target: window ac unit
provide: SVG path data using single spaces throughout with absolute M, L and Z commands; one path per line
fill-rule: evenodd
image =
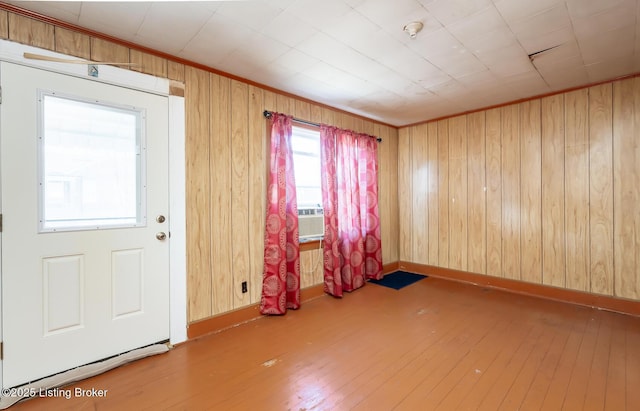
M 302 208 L 298 209 L 299 225 L 299 237 L 301 241 L 316 239 L 320 239 L 324 234 L 324 219 L 323 210 L 320 208 Z

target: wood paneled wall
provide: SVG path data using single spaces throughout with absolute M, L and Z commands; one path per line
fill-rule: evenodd
M 384 264 L 398 262 L 398 199 L 397 192 L 398 148 L 398 131 L 394 128 L 272 91 L 209 71 L 163 58 L 99 38 L 25 17 L 15 13 L 0 10 L 0 38 L 94 60 L 136 62 L 138 71 L 183 82 L 185 86 L 186 120 L 187 234 L 188 318 L 193 322 L 259 302 L 261 290 L 267 157 L 267 124 L 262 114 L 264 109 L 286 113 L 308 121 L 321 122 L 378 136 L 385 140 L 379 146 L 379 188 L 382 229 L 383 260 Z M 302 252 L 302 287 L 322 284 L 322 266 L 319 249 Z M 246 280 L 249 293 L 241 293 L 241 284 Z
M 420 125 L 399 129 L 400 260 L 636 300 L 640 300 L 640 78 L 636 77 Z

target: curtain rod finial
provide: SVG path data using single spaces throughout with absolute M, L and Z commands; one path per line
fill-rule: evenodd
M 267 110 L 264 110 L 263 114 L 265 118 L 270 119 L 272 116 L 272 112 Z

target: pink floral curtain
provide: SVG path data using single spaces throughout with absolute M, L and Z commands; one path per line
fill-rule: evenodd
M 382 275 L 382 265 L 377 185 L 377 145 L 374 139 L 370 136 L 323 125 L 321 129 L 321 144 L 323 204 L 325 216 L 324 275 L 324 291 L 339 298 L 344 291 L 351 291 L 363 286 L 367 279 L 380 279 Z
M 298 309 L 300 305 L 300 269 L 297 204 L 291 143 L 292 129 L 292 117 L 277 113 L 272 113 L 270 164 L 267 193 L 267 208 L 265 234 L 263 284 L 260 310 L 262 314 L 285 314 L 287 309 Z

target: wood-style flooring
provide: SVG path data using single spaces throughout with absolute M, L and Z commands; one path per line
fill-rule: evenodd
M 12 410 L 400 410 L 640 410 L 640 318 L 524 296 L 433 278 L 428 278 L 398 291 L 373 284 L 347 295 L 341 300 L 326 296 L 304 303 L 301 309 L 280 317 L 267 317 L 180 345 L 166 354 L 140 360 L 66 388 L 99 389 L 108 390 L 106 398 L 36 398 L 13 405 Z

